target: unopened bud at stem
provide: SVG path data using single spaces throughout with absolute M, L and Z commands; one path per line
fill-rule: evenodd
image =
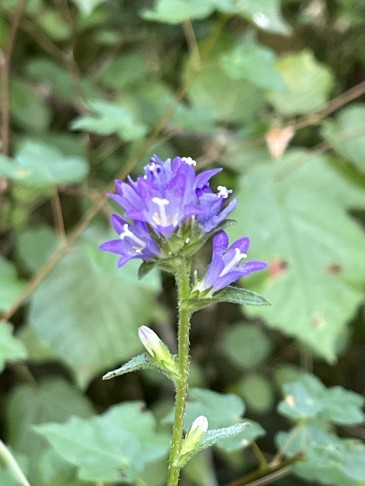
M 143 345 L 146 349 L 152 358 L 158 365 L 162 367 L 167 371 L 175 375 L 177 374 L 176 366 L 173 358 L 170 352 L 167 347 L 154 331 L 146 326 L 141 326 L 138 331 L 139 337 Z
M 199 445 L 204 437 L 204 436 L 208 429 L 208 419 L 204 416 L 198 416 L 194 421 L 191 427 L 184 440 L 181 451 L 181 457 L 195 450 Z

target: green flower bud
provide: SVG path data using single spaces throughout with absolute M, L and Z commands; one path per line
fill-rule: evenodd
M 178 374 L 175 362 L 170 352 L 165 344 L 161 340 L 156 333 L 146 326 L 141 326 L 138 330 L 139 337 L 143 345 L 151 356 L 153 360 L 157 364 L 163 368 L 170 373 L 176 375 Z
M 204 416 L 200 416 L 195 419 L 189 431 L 186 435 L 183 443 L 180 456 L 182 457 L 189 454 L 198 448 L 208 429 L 208 419 Z

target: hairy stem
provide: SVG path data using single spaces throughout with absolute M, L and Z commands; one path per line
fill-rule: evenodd
M 172 442 L 169 460 L 169 473 L 167 486 L 177 486 L 180 473 L 180 467 L 178 463 L 183 437 L 183 426 L 188 388 L 189 368 L 189 350 L 190 316 L 190 312 L 184 304 L 184 300 L 189 298 L 190 294 L 190 262 L 184 261 L 178 269 L 176 274 L 176 278 L 178 293 L 178 308 L 179 312 L 178 331 L 178 366 L 180 377 L 176 384 L 175 413 L 173 428 Z

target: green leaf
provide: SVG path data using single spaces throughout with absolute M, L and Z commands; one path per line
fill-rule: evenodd
M 222 68 L 212 63 L 203 69 L 191 84 L 188 94 L 189 100 L 195 108 L 199 107 L 206 110 L 214 116 L 215 120 L 225 122 L 249 122 L 256 117 L 261 108 L 265 102 L 263 94 L 263 90 L 244 80 L 233 79 L 226 74 Z
M 17 78 L 12 78 L 12 81 L 10 85 L 10 102 L 11 114 L 15 122 L 30 133 L 42 133 L 48 129 L 51 117 L 51 111 L 48 104 L 44 102 L 41 96 L 38 94 L 36 89 L 31 87 L 31 85 Z
M 365 142 L 364 138 L 365 130 L 365 104 L 355 104 L 343 109 L 335 119 L 334 121 L 326 121 L 322 131 L 322 134 L 336 152 L 353 162 L 358 169 L 365 173 Z
M 32 57 L 26 67 L 28 75 L 33 79 L 41 83 L 46 87 L 50 94 L 63 101 L 73 104 L 80 98 L 80 89 L 85 98 L 89 99 L 97 97 L 100 94 L 93 84 L 85 77 L 80 80 L 80 84 L 76 84 L 72 74 L 60 64 L 48 58 L 34 58 Z
M 360 424 L 364 421 L 365 416 L 361 409 L 365 402 L 364 398 L 355 393 L 338 386 L 326 389 L 320 381 L 315 376 L 303 373 L 298 381 L 286 383 L 283 387 L 285 397 L 278 407 L 280 413 L 294 420 L 316 418 L 337 424 L 350 425 Z
M 17 240 L 17 253 L 29 270 L 36 272 L 44 264 L 57 248 L 59 241 L 57 235 L 54 230 L 48 226 L 33 226 L 28 228 L 19 234 Z
M 122 56 L 113 58 L 103 74 L 101 82 L 105 87 L 119 91 L 128 86 L 133 86 L 140 81 L 144 81 L 148 73 L 148 64 L 145 58 L 136 54 L 126 54 Z
M 95 100 L 88 103 L 89 107 L 93 114 L 89 116 L 83 116 L 78 118 L 72 122 L 71 127 L 74 130 L 81 130 L 104 135 L 116 134 L 123 140 L 128 141 L 141 139 L 147 132 L 147 128 L 145 124 L 139 121 L 131 107 L 123 104 L 116 104 L 99 100 Z
M 221 56 L 220 64 L 225 73 L 232 79 L 245 79 L 257 86 L 265 89 L 269 89 L 281 91 L 285 88 L 285 84 L 281 76 L 276 70 L 275 65 L 276 57 L 274 52 L 253 42 L 241 42 L 228 53 Z
M 345 389 L 339 386 L 335 387 L 332 387 L 326 390 L 326 393 L 323 399 L 324 405 L 324 414 L 328 420 L 335 424 L 346 425 L 360 424 L 364 422 L 365 416 L 362 410 L 365 401 L 363 396 Z
M 18 298 L 22 293 L 26 285 L 24 281 L 18 279 L 16 275 L 16 270 L 11 262 L 5 259 L 0 256 L 0 311 L 3 312 L 7 310 Z M 0 162 L 1 165 L 1 159 Z
M 33 294 L 30 307 L 29 322 L 37 331 L 40 337 L 49 344 L 56 355 L 71 368 L 79 384 L 84 387 L 95 375 L 128 359 L 141 351 L 142 346 L 138 338 L 137 328 L 142 324 L 146 324 L 156 315 L 158 308 L 156 297 L 159 287 L 156 276 L 152 273 L 140 282 L 137 277 L 137 261 L 130 262 L 123 270 L 116 267 L 114 257 L 98 250 L 98 245 L 110 237 L 107 233 L 91 233 L 75 246 Z
M 264 318 L 267 324 L 306 343 L 319 355 L 330 361 L 334 361 L 346 325 L 362 300 L 365 281 L 365 262 L 363 256 L 365 249 L 365 234 L 346 212 L 347 205 L 358 199 L 359 188 L 344 179 L 338 184 L 340 177 L 335 177 L 326 158 L 308 153 L 292 151 L 288 153 L 277 165 L 262 164 L 242 178 L 237 196 L 238 202 L 235 214 L 240 224 L 227 230 L 233 238 L 242 237 L 241 226 L 251 238 L 250 258 L 267 261 L 270 265 L 269 270 L 247 279 L 245 285 L 263 293 L 272 304 L 271 308 L 259 307 L 245 307 L 245 312 L 253 316 Z
M 71 37 L 72 33 L 72 28 L 70 24 L 64 17 L 61 12 L 55 9 L 50 9 L 44 8 L 40 13 L 37 18 L 39 25 L 46 34 L 48 36 L 52 39 L 56 41 L 65 41 Z
M 33 140 L 27 140 L 17 153 L 14 160 L 0 156 L 0 176 L 6 177 L 16 182 L 33 187 L 42 187 L 60 184 L 68 185 L 81 182 L 87 174 L 88 168 L 86 160 L 82 158 L 63 155 L 57 148 L 53 147 L 49 144 Z
M 291 33 L 291 28 L 284 20 L 280 12 L 280 6 L 281 0 L 256 0 L 253 2 L 250 0 L 215 0 L 214 2 L 218 10 L 227 13 L 240 15 L 250 21 L 259 28 L 263 30 L 280 34 L 287 35 Z
M 1 322 L 0 325 L 0 374 L 4 369 L 6 361 L 24 360 L 27 356 L 26 348 L 21 341 L 13 336 L 13 328 L 11 324 L 6 322 Z
M 37 432 L 45 436 L 60 456 L 78 467 L 80 479 L 98 481 L 119 481 L 134 482 L 143 471 L 146 464 L 160 458 L 167 453 L 169 440 L 167 436 L 155 433 L 155 422 L 151 413 L 143 410 L 143 404 L 139 402 L 131 402 L 112 407 L 103 415 L 84 420 L 73 417 L 64 424 L 46 424 L 35 428 Z
M 89 402 L 77 389 L 61 378 L 53 378 L 42 382 L 38 386 L 30 385 L 20 385 L 12 393 L 7 403 L 7 424 L 9 444 L 17 451 L 25 454 L 29 461 L 30 471 L 30 479 L 32 484 L 42 484 L 37 466 L 39 458 L 47 446 L 45 441 L 36 435 L 32 429 L 32 425 L 51 421 L 63 422 L 72 415 L 77 415 L 85 417 L 92 415 L 92 408 Z
M 229 286 L 216 293 L 212 296 L 208 298 L 195 298 L 193 297 L 188 300 L 188 304 L 190 311 L 194 312 L 199 310 L 213 303 L 222 302 L 227 302 L 235 304 L 250 305 L 258 306 L 267 305 L 271 305 L 265 298 L 258 294 L 249 290 L 231 286 Z
M 252 325 L 246 325 L 238 324 L 228 329 L 224 336 L 223 347 L 226 356 L 239 367 L 244 369 L 257 367 L 265 361 L 269 355 L 271 350 L 271 342 L 265 333 L 259 328 Z
M 343 439 L 338 438 L 336 435 L 330 432 L 320 424 L 310 422 L 298 426 L 286 433 L 280 432 L 277 437 L 277 441 L 286 456 L 292 456 L 300 452 L 305 454 L 304 460 L 294 465 L 294 471 L 300 476 L 310 481 L 319 481 L 325 484 L 336 484 L 346 486 L 357 485 L 359 481 L 365 480 L 365 464 L 363 459 L 365 454 L 365 445 L 359 441 Z
M 272 381 L 263 374 L 259 373 L 250 373 L 238 382 L 229 387 L 229 391 L 234 393 L 241 397 L 245 402 L 248 409 L 257 414 L 267 414 L 272 409 L 275 395 Z
M 237 435 L 243 432 L 246 428 L 250 426 L 250 422 L 246 422 L 242 423 L 239 423 L 231 426 L 218 429 L 214 429 L 208 430 L 204 437 L 204 438 L 198 448 L 198 451 L 206 448 L 211 446 L 224 439 L 228 439 L 229 438 Z
M 163 23 L 174 24 L 182 23 L 187 20 L 201 19 L 210 15 L 214 9 L 213 2 L 209 1 L 204 1 L 196 2 L 193 0 L 157 0 L 153 9 L 146 10 L 142 13 L 142 17 L 148 20 L 151 20 Z
M 207 417 L 209 425 L 209 429 L 219 429 L 242 423 L 241 415 L 244 413 L 245 407 L 243 402 L 238 396 L 231 394 L 220 394 L 207 389 L 192 388 L 189 392 L 189 400 L 187 406 L 184 428 L 187 431 L 196 417 L 203 415 Z M 260 425 L 255 422 L 244 420 L 245 427 L 242 431 L 229 437 L 219 439 L 217 445 L 226 450 L 233 450 L 245 447 L 259 436 L 264 435 L 264 431 Z M 248 422 L 250 426 L 246 427 Z
M 328 67 L 318 62 L 310 51 L 305 50 L 299 53 L 287 54 L 283 55 L 277 63 L 277 69 L 287 85 L 287 90 L 283 92 L 272 92 L 268 98 L 271 103 L 278 112 L 285 116 L 291 116 L 301 114 L 311 113 L 322 108 L 328 99 L 333 85 L 333 75 Z
M 103 380 L 108 380 L 113 378 L 130 372 L 135 371 L 142 369 L 153 368 L 154 364 L 152 360 L 148 354 L 144 353 L 133 358 L 130 361 L 119 368 L 114 370 L 107 373 L 103 376 Z
M 48 129 L 51 118 L 51 111 L 48 104 L 44 102 L 43 97 L 29 84 L 20 79 L 13 77 L 10 86 L 10 106 L 11 114 L 15 122 L 28 132 L 29 136 L 32 133 L 40 134 Z
M 240 422 L 241 416 L 245 410 L 244 404 L 238 396 L 231 394 L 220 394 L 207 389 L 193 388 L 189 392 L 189 398 L 184 425 L 185 430 L 189 430 L 193 422 L 198 416 L 203 415 L 207 417 L 209 425 L 209 428 L 219 428 L 228 426 Z
M 228 302 L 236 304 L 248 305 L 261 306 L 265 306 L 270 305 L 270 302 L 260 295 L 254 292 L 241 288 L 232 286 L 228 286 L 220 291 L 213 295 L 212 300 L 216 302 Z

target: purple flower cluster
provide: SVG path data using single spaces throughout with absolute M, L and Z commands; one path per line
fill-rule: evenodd
M 242 263 L 247 257 L 247 253 L 250 243 L 249 237 L 244 237 L 237 240 L 228 248 L 229 239 L 227 234 L 223 231 L 220 231 L 213 236 L 213 253 L 212 260 L 203 280 L 197 285 L 197 290 L 201 291 L 205 291 L 209 289 L 211 293 L 216 292 L 229 285 L 237 280 L 254 272 L 262 270 L 268 267 L 267 263 L 260 261 L 250 261 Z
M 128 183 L 117 179 L 116 184 L 117 194 L 109 194 L 124 210 L 124 218 L 116 214 L 112 215 L 111 223 L 120 238 L 106 242 L 100 246 L 101 250 L 108 251 L 120 255 L 118 266 L 122 266 L 131 259 L 140 258 L 145 261 L 151 261 L 166 257 L 170 254 L 165 243 L 185 225 L 189 224 L 191 228 L 191 234 L 197 234 L 197 228 L 199 237 L 215 228 L 226 219 L 236 205 L 236 200 L 232 200 L 229 204 L 225 205 L 226 200 L 232 192 L 223 186 L 218 186 L 218 192 L 213 192 L 209 184 L 209 179 L 223 169 L 208 170 L 196 175 L 194 167 L 197 163 L 189 157 L 178 157 L 164 161 L 155 155 L 144 169 L 144 175 L 139 177 L 134 181 L 128 177 Z M 189 234 L 185 242 L 190 240 Z

